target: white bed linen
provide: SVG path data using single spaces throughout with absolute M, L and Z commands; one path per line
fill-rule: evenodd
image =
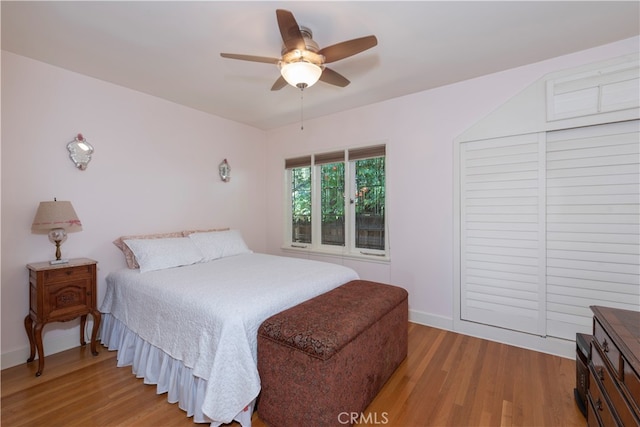
M 264 320 L 274 314 L 357 278 L 357 273 L 349 268 L 334 264 L 255 253 L 250 253 L 183 267 L 141 273 L 137 270 L 125 269 L 107 275 L 107 291 L 100 309 L 104 316 L 102 341 L 110 347 L 129 347 L 127 359 L 150 359 L 145 354 L 149 353 L 153 362 L 138 363 L 164 366 L 163 370 L 176 370 L 173 361 L 178 361 L 188 371 L 168 376 L 174 381 L 188 375 L 205 381 L 191 381 L 183 387 L 184 398 L 169 395 L 169 400 L 180 401 L 180 406 L 197 422 L 203 422 L 196 415 L 201 413 L 215 424 L 227 423 L 246 413 L 242 409 L 252 404 L 261 389 L 257 368 L 257 330 Z M 147 381 L 158 385 L 158 373 L 136 373 Z M 155 367 L 137 367 L 139 371 L 149 370 L 156 371 Z M 161 349 L 165 356 L 156 354 L 155 348 Z M 119 361 L 119 365 L 130 364 L 126 361 Z

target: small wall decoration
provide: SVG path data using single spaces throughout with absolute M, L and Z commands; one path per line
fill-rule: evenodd
M 81 133 L 78 133 L 74 140 L 67 144 L 67 149 L 69 152 L 69 156 L 77 168 L 81 170 L 85 170 L 88 164 L 91 160 L 91 154 L 93 153 L 94 149 L 83 136 Z
M 219 173 L 222 181 L 225 182 L 229 182 L 231 177 L 230 174 L 231 169 L 227 161 L 227 159 L 225 159 L 220 163 L 219 168 Z

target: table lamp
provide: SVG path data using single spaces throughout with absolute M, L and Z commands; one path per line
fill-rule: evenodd
M 32 232 L 39 233 L 48 233 L 49 239 L 56 247 L 56 260 L 49 262 L 52 264 L 63 264 L 69 261 L 61 258 L 60 244 L 67 239 L 67 232 L 82 231 L 82 225 L 70 201 L 58 201 L 55 199 L 52 201 L 40 202 L 39 206 L 32 225 Z

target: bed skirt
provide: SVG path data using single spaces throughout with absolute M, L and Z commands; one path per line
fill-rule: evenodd
M 145 384 L 157 385 L 157 394 L 167 393 L 167 399 L 169 403 L 178 403 L 179 408 L 186 412 L 188 417 L 193 417 L 194 423 L 209 423 L 215 427 L 223 423 L 214 421 L 202 412 L 202 408 L 205 397 L 207 380 L 193 375 L 192 370 L 160 349 L 148 343 L 109 313 L 102 313 L 101 332 L 101 343 L 111 351 L 117 350 L 117 367 L 132 366 L 132 372 L 139 378 L 143 378 Z M 253 403 L 242 411 L 238 413 L 234 419 L 244 427 L 250 427 L 253 408 Z

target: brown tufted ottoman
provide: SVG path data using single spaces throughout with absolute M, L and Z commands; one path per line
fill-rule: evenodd
M 398 287 L 358 279 L 275 315 L 266 320 L 258 330 L 258 367 L 262 388 L 258 403 L 258 413 L 262 421 L 274 427 L 344 426 L 353 424 L 353 414 L 360 416 L 407 354 L 408 303 L 406 290 Z

